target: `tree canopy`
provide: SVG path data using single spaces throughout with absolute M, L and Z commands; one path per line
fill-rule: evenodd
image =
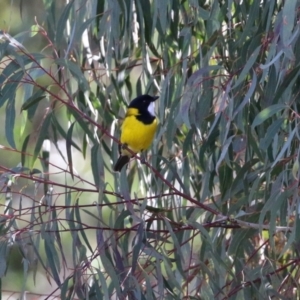
M 0 162 L 2 199 L 0 255 L 0 281 L 2 293 L 32 293 L 51 300 L 54 296 L 66 299 L 295 299 L 300 296 L 299 243 L 300 233 L 299 204 L 299 84 L 300 58 L 299 1 L 211 0 L 78 0 L 64 1 L 42 0 L 38 5 L 38 14 L 24 31 L 16 33 L 4 29 L 0 35 L 0 104 L 3 121 Z M 139 153 L 120 174 L 112 171 L 118 156 L 120 125 L 130 100 L 141 94 L 159 95 L 156 107 L 159 124 L 155 138 L 144 163 Z M 30 4 L 20 0 L 19 13 L 24 21 Z M 19 284 L 12 287 L 8 279 L 14 276 L 19 271 Z

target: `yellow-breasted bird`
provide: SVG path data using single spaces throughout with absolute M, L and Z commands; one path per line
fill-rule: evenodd
M 122 145 L 119 146 L 120 155 L 114 167 L 114 171 L 118 171 L 120 172 L 124 165 L 128 163 L 133 154 L 129 152 L 126 148 L 130 149 L 134 154 L 141 152 L 147 149 L 151 144 L 153 140 L 157 127 L 157 119 L 154 112 L 155 106 L 155 101 L 160 97 L 156 96 L 153 97 L 149 95 L 141 95 L 131 101 L 128 107 L 128 109 L 121 127 L 121 134 L 120 141 Z

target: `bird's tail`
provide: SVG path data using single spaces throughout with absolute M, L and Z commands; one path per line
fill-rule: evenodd
M 115 165 L 114 166 L 114 171 L 116 172 L 120 172 L 124 165 L 125 165 L 129 162 L 130 158 L 129 156 L 125 155 L 120 155 L 120 156 L 117 161 Z

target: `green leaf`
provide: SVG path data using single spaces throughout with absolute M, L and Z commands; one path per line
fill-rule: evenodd
M 232 89 L 234 89 L 240 85 L 242 83 L 249 72 L 250 70 L 253 66 L 256 61 L 257 58 L 260 52 L 261 48 L 261 46 L 258 46 L 252 54 L 249 59 L 246 63 L 244 67 L 236 81 Z
M 282 104 L 275 104 L 268 107 L 266 108 L 259 113 L 255 118 L 252 123 L 251 128 L 254 129 L 254 127 L 255 127 L 261 124 L 269 118 L 281 111 L 287 108 L 287 106 Z
M 30 134 L 26 136 L 22 145 L 21 156 L 21 165 L 24 166 L 25 166 L 26 155 L 26 151 L 28 144 L 28 143 L 30 139 Z
M 47 257 L 48 265 L 52 273 L 53 278 L 57 285 L 61 285 L 60 276 L 59 278 L 60 267 L 58 254 L 54 244 L 53 236 L 46 234 L 44 236 L 44 242 L 45 250 Z
M 249 89 L 246 94 L 244 98 L 240 104 L 234 112 L 233 117 L 234 117 L 243 109 L 246 104 L 250 102 L 250 99 L 255 91 L 257 83 L 257 77 L 255 73 L 256 72 L 253 72 L 253 76 Z
M 61 136 L 66 140 L 67 138 L 67 134 L 62 127 L 58 121 L 56 116 L 54 115 L 56 114 L 52 114 L 52 118 L 51 119 L 53 132 L 56 133 L 57 130 Z M 71 145 L 79 151 L 81 151 L 81 148 L 72 140 L 70 141 L 69 141 Z M 53 141 L 56 143 L 57 143 L 57 140 Z
M 101 254 L 100 258 L 105 269 L 107 273 L 110 277 L 112 286 L 116 291 L 117 296 L 120 298 L 122 294 L 121 295 L 120 283 L 119 279 L 115 271 L 115 269 L 114 265 L 112 265 L 110 260 L 109 260 L 105 254 Z
M 69 17 L 72 7 L 73 9 L 74 0 L 71 0 L 65 7 L 58 21 L 56 28 L 56 32 L 55 43 L 57 48 L 60 49 L 63 44 L 65 39 L 64 37 L 64 33 L 66 29 L 67 25 L 68 20 L 69 22 Z
M 10 99 L 9 100 L 6 107 L 5 126 L 5 132 L 7 141 L 12 148 L 16 148 L 15 142 L 14 139 L 15 118 L 16 115 L 15 110 L 15 102 L 14 98 Z
M 289 136 L 278 155 L 272 164 L 271 167 L 272 169 L 275 166 L 284 155 L 288 148 L 292 147 L 291 146 L 292 141 L 297 131 L 297 127 L 295 127 L 293 131 L 289 133 Z
M 172 243 L 173 241 L 176 250 L 175 253 L 175 259 L 177 267 L 177 269 L 182 273 L 180 274 L 184 274 L 184 272 L 182 268 L 182 263 L 184 259 L 184 257 L 179 243 L 177 237 L 174 232 L 169 222 L 165 217 L 164 221 L 172 238 Z
M 144 224 L 142 221 L 139 226 L 135 237 L 134 238 L 134 244 L 132 252 L 132 274 L 134 274 L 138 265 L 139 254 L 142 249 L 144 236 Z
M 49 138 L 49 132 L 48 132 L 50 124 L 51 124 L 52 113 L 48 113 L 44 119 L 43 118 L 43 122 L 40 128 L 39 129 L 39 134 L 36 141 L 33 155 L 32 162 L 32 167 L 37 158 L 40 154 L 44 140 Z
M 273 141 L 275 136 L 281 133 L 279 131 L 285 121 L 284 118 L 278 118 L 280 119 L 276 120 L 269 126 L 265 135 L 264 138 L 261 139 L 259 146 L 263 151 L 266 151 L 267 149 Z
M 215 168 L 217 173 L 218 173 L 218 169 L 226 155 L 228 151 L 229 146 L 232 144 L 232 139 L 233 141 L 234 136 L 232 136 L 228 138 L 224 144 L 223 146 L 222 144 L 222 151 L 220 156 L 218 160 Z
M 2 87 L 4 82 L 7 81 L 12 74 L 15 74 L 16 71 L 20 69 L 20 65 L 14 60 L 13 60 L 5 67 L 0 75 L 0 86 Z
M 66 142 L 66 148 L 68 164 L 69 169 L 72 179 L 74 179 L 73 168 L 72 150 L 71 148 L 72 142 L 73 130 L 75 123 L 74 121 L 69 128 L 67 133 Z
M 285 47 L 289 47 L 291 42 L 290 39 L 289 41 L 291 35 L 294 28 L 295 17 L 296 15 L 297 9 L 296 11 L 297 0 L 289 0 L 284 3 L 282 14 L 282 19 L 283 17 L 281 28 L 282 28 L 282 32 L 281 37 L 282 37 L 282 41 Z
M 57 65 L 66 67 L 76 79 L 78 82 L 78 83 L 80 90 L 85 91 L 89 90 L 89 85 L 80 67 L 76 64 L 68 59 L 60 58 L 61 59 L 57 59 L 54 61 Z
M 96 185 L 99 189 L 103 189 L 104 187 L 102 183 L 102 178 L 104 178 L 104 163 L 102 157 L 101 149 L 99 144 L 97 144 L 93 146 L 91 150 L 91 165 L 94 181 Z
M 97 269 L 97 273 L 101 284 L 101 291 L 104 295 L 103 299 L 110 299 L 111 297 L 110 298 L 109 293 L 108 291 L 106 279 L 103 275 L 101 270 Z
M 15 99 L 16 91 L 21 79 L 22 79 L 23 75 L 24 75 L 22 71 L 20 71 L 10 77 L 9 81 L 5 84 L 3 89 L 1 90 L 0 97 L 0 107 L 2 107 L 7 100 Z
M 1 252 L 0 259 L 0 278 L 3 278 L 5 276 L 7 269 L 7 262 L 8 246 L 6 241 L 1 241 L 0 244 L 0 254 Z
M 96 144 L 97 142 L 97 141 L 94 136 L 92 131 L 89 129 L 88 124 L 83 118 L 76 110 L 72 109 L 70 109 L 70 112 L 78 123 L 82 129 L 84 133 L 88 136 L 91 141 Z
M 38 90 L 37 92 L 25 101 L 21 107 L 21 111 L 26 110 L 27 110 L 31 107 L 39 102 L 47 96 L 43 95 L 44 94 L 44 90 Z

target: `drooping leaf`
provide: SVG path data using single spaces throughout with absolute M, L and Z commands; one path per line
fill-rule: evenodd
M 275 104 L 271 106 L 266 108 L 259 113 L 255 118 L 251 126 L 253 128 L 261 124 L 266 120 L 271 117 L 275 114 L 287 108 L 286 107 L 286 106 L 282 104 Z

